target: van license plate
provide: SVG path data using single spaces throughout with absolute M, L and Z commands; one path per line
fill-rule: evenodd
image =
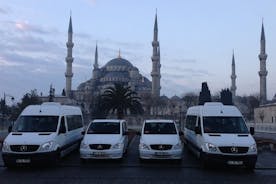
M 16 163 L 30 163 L 32 161 L 29 159 L 16 159 Z
M 155 155 L 158 156 L 167 156 L 169 154 L 165 152 L 155 152 Z
M 228 161 L 227 164 L 230 165 L 243 165 L 243 161 Z
M 97 157 L 101 157 L 105 156 L 105 153 L 103 152 L 93 152 L 92 155 Z

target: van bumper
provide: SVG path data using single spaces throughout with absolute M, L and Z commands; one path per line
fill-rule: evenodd
M 85 159 L 121 159 L 123 156 L 123 149 L 116 149 L 102 150 L 98 150 L 84 149 L 80 149 L 80 158 Z
M 28 165 L 47 164 L 54 164 L 57 160 L 58 155 L 57 151 L 52 151 L 54 152 L 33 153 L 24 154 L 18 153 L 2 153 L 2 157 L 4 162 L 6 166 L 13 165 Z
M 243 155 L 231 155 L 215 154 L 211 154 L 202 152 L 202 158 L 204 162 L 211 165 L 212 164 L 229 165 L 233 165 L 237 166 L 241 165 L 246 166 L 250 166 L 254 165 L 254 167 L 257 160 L 257 154 Z
M 140 149 L 139 151 L 139 155 L 141 159 L 176 159 L 178 160 L 182 158 L 182 149 L 172 150 L 161 151 L 155 150 L 144 150 Z

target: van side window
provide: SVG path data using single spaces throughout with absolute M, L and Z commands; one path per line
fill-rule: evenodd
M 186 122 L 185 127 L 190 130 L 194 130 L 196 125 L 197 120 L 197 116 L 192 116 L 188 115 L 186 118 Z
M 70 116 L 66 116 L 67 121 L 68 131 L 80 128 L 83 126 L 82 123 L 82 117 L 79 115 L 68 115 Z

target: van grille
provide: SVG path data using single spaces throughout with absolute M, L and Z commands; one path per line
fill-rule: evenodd
M 234 154 L 243 153 L 247 153 L 249 148 L 247 147 L 240 147 L 230 146 L 227 146 L 223 147 L 219 147 L 219 150 L 223 153 L 229 153 Z
M 112 144 L 91 144 L 89 145 L 90 149 L 99 150 L 103 150 L 110 149 L 111 145 Z
M 172 147 L 172 145 L 164 144 L 152 144 L 154 145 L 150 145 L 151 149 L 156 150 L 170 150 Z
M 40 145 L 11 145 L 10 147 L 11 151 L 18 152 L 34 152 L 38 150 L 39 146 Z

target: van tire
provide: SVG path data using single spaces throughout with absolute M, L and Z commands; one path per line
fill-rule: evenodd
M 81 165 L 82 164 L 84 164 L 88 161 L 86 159 L 82 158 L 80 158 Z
M 199 161 L 200 159 L 200 167 L 203 169 L 207 169 L 209 165 L 208 164 L 204 157 L 202 152 L 200 152 Z
M 5 167 L 8 169 L 13 169 L 17 166 L 15 164 L 9 163 L 5 163 Z
M 139 162 L 141 163 L 145 163 L 145 160 L 141 158 L 139 158 Z
M 61 155 L 59 147 L 56 152 L 55 159 L 53 165 L 58 165 L 61 159 Z
M 245 165 L 247 171 L 252 172 L 254 172 L 255 167 L 255 163 L 249 163 Z
M 123 153 L 123 156 L 126 156 L 128 151 L 128 147 L 127 146 Z

